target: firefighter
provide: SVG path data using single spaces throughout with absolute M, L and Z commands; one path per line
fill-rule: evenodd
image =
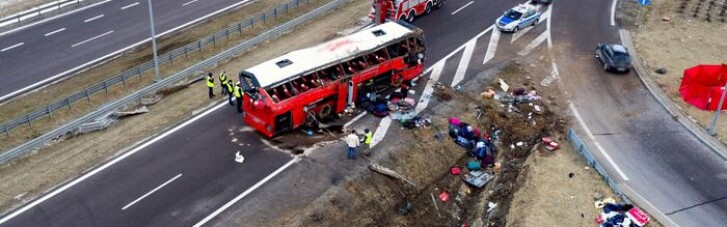
M 234 94 L 236 101 L 237 105 L 237 109 L 238 113 L 242 113 L 243 101 L 242 103 L 244 93 L 241 86 L 240 87 L 240 82 L 238 82 L 235 87 L 234 90 Z
M 215 85 L 214 83 L 214 79 L 211 72 L 209 72 L 206 78 L 206 82 L 209 92 L 209 98 L 211 99 L 216 96 L 215 95 L 213 91 Z
M 226 89 L 228 96 L 228 102 L 231 106 L 235 106 L 232 100 L 233 100 L 233 97 L 235 85 L 233 85 L 233 81 L 231 80 L 227 80 L 227 82 L 225 85 L 224 89 Z
M 221 94 L 223 95 L 227 94 L 228 91 L 225 88 L 228 80 L 226 75 L 226 71 L 222 70 L 224 71 L 219 75 L 219 81 L 222 89 L 221 90 Z

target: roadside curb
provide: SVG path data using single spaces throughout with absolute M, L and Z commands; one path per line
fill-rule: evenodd
M 722 159 L 727 160 L 727 148 L 716 138 L 708 134 L 705 129 L 700 126 L 690 117 L 671 101 L 669 97 L 662 91 L 651 77 L 648 70 L 644 67 L 643 62 L 640 58 L 632 41 L 630 32 L 624 29 L 619 29 L 620 38 L 624 46 L 632 51 L 630 52 L 634 69 L 640 80 L 649 91 L 654 98 L 666 109 L 673 118 L 675 120 L 679 122 L 693 135 L 698 138 L 701 142 L 709 147 L 714 153 L 722 158 Z

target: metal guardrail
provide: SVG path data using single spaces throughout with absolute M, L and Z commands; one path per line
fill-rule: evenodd
M 61 0 L 42 5 L 29 10 L 18 13 L 1 18 L 0 19 L 0 27 L 1 27 L 16 23 L 38 16 L 54 11 L 59 10 L 64 7 L 74 5 L 78 5 L 85 1 L 90 1 L 88 0 Z
M 0 128 L 0 132 L 9 138 L 10 130 L 26 124 L 31 127 L 34 120 L 47 116 L 52 118 L 54 112 L 60 109 L 65 108 L 72 109 L 71 104 L 80 100 L 85 100 L 90 102 L 90 96 L 102 91 L 108 94 L 108 89 L 116 85 L 121 84 L 126 85 L 127 80 L 136 77 L 141 78 L 143 73 L 154 68 L 153 59 L 146 62 L 99 83 L 90 86 L 76 93 L 40 108 L 34 111 L 4 123 Z M 310 0 L 292 0 L 257 16 L 253 16 L 236 24 L 220 30 L 212 34 L 197 41 L 163 54 L 159 55 L 159 64 L 171 64 L 176 59 L 180 57 L 188 58 L 190 52 L 197 51 L 203 51 L 204 47 L 210 45 L 215 46 L 217 42 L 222 39 L 226 39 L 235 34 L 242 35 L 243 30 L 254 27 L 256 23 L 265 22 L 276 19 L 280 16 L 300 7 L 302 5 L 310 4 Z
M 573 146 L 586 160 L 589 165 L 593 168 L 601 175 L 604 180 L 612 189 L 623 201 L 627 203 L 631 203 L 631 200 L 627 197 L 616 183 L 610 176 L 603 166 L 597 161 L 591 152 L 581 140 L 575 133 L 573 129 L 568 129 L 567 140 L 571 142 Z
M 281 35 L 292 28 L 333 9 L 344 3 L 353 0 L 336 0 L 313 10 L 301 16 L 263 33 L 253 38 L 239 44 L 223 52 L 194 65 L 160 81 L 144 88 L 119 100 L 109 103 L 99 108 L 95 111 L 62 126 L 50 132 L 44 134 L 32 140 L 1 154 L 0 155 L 0 164 L 3 164 L 14 158 L 34 150 L 55 139 L 74 132 L 81 124 L 92 121 L 126 105 L 139 101 L 143 96 L 156 94 L 156 92 L 167 87 L 172 86 L 181 81 L 190 77 L 195 78 L 200 77 L 194 73 L 217 63 L 223 60 L 240 55 L 244 51 L 258 44 L 267 40 Z

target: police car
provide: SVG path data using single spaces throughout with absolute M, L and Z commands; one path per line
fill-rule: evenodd
M 541 14 L 538 11 L 536 7 L 531 5 L 525 4 L 521 4 L 504 12 L 504 14 L 496 20 L 496 27 L 502 31 L 511 32 L 516 32 L 521 29 L 525 27 L 533 25 L 538 24 L 539 20 Z

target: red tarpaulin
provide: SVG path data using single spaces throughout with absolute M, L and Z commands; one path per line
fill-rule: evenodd
M 684 101 L 703 110 L 717 110 L 722 93 L 724 87 L 727 82 L 727 67 L 726 63 L 721 65 L 699 65 L 685 70 L 679 92 Z M 722 110 L 727 109 L 727 101 L 722 105 Z

